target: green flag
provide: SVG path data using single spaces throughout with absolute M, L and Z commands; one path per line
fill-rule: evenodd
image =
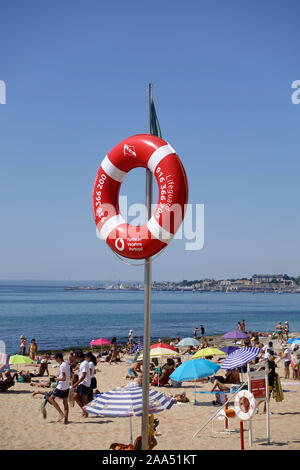
M 152 101 L 150 109 L 151 113 L 150 124 L 150 133 L 159 137 L 162 138 L 161 131 L 157 116 L 153 100 Z

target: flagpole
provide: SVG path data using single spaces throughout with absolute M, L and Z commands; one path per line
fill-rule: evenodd
M 149 410 L 149 377 L 150 355 L 150 331 L 151 309 L 151 295 L 152 273 L 152 258 L 150 257 L 145 259 L 144 276 L 144 333 L 143 356 L 143 403 L 142 426 L 142 450 L 148 450 L 148 432 L 149 422 L 148 418 Z M 150 170 L 146 168 L 146 211 L 148 221 L 151 217 L 152 191 L 152 174 Z M 149 83 L 149 133 L 151 133 L 152 91 L 152 85 Z

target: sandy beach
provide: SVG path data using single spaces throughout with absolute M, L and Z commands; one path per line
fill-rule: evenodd
M 47 418 L 43 418 L 40 409 L 43 402 L 42 395 L 32 396 L 32 392 L 38 387 L 31 387 L 29 383 L 17 383 L 8 392 L 0 393 L 1 425 L 1 434 L 0 449 L 6 450 L 108 450 L 112 442 L 129 443 L 130 431 L 128 418 L 103 418 L 90 415 L 87 419 L 82 417 L 80 408 L 76 405 L 70 408 L 69 418 L 70 422 L 67 426 L 57 422 L 58 415 L 55 409 L 47 403 Z M 194 405 L 194 383 L 184 382 L 181 388 L 161 387 L 162 392 L 169 394 L 185 391 L 190 401 L 186 403 L 178 403 L 170 409 L 156 415 L 159 420 L 158 430 L 161 435 L 157 437 L 158 444 L 155 450 L 240 450 L 240 422 L 236 417 L 230 420 L 231 433 L 224 433 L 224 422 L 216 419 L 213 423 L 213 429 L 211 422 L 196 438 L 192 437 L 200 428 L 217 410 L 212 403 L 214 396 L 210 394 L 197 394 L 198 405 Z M 280 361 L 277 368 L 284 392 L 284 401 L 277 403 L 272 397 L 270 401 L 270 446 L 266 442 L 266 415 L 262 414 L 263 404 L 260 408 L 260 414 L 255 414 L 253 421 L 253 446 L 249 448 L 248 430 L 250 422 L 244 421 L 245 450 L 300 450 L 299 426 L 300 422 L 300 381 L 291 379 L 285 381 L 283 361 Z M 125 378 L 131 356 L 125 355 L 118 364 L 98 363 L 96 376 L 99 390 L 103 392 L 128 384 L 130 380 Z M 133 417 L 133 438 L 141 434 L 141 418 Z M 211 389 L 211 383 L 197 382 L 197 391 L 207 391 Z M 49 369 L 50 374 L 57 374 L 58 370 L 56 363 L 52 360 Z M 217 375 L 223 375 L 224 371 L 220 370 Z M 25 367 L 18 366 L 19 371 Z

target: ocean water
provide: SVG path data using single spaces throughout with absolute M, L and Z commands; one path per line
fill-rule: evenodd
M 18 353 L 21 333 L 29 340 L 36 338 L 39 350 L 51 349 L 56 350 L 69 347 L 74 348 L 87 345 L 94 339 L 101 337 L 110 339 L 115 335 L 120 343 L 126 341 L 129 329 L 133 329 L 135 339 L 143 338 L 144 306 L 144 293 L 139 291 L 126 291 L 104 290 L 91 291 L 63 290 L 68 286 L 68 282 L 9 282 L 1 281 L 0 286 L 0 339 L 5 343 L 6 351 L 10 354 Z M 300 294 L 275 294 L 173 292 L 162 292 L 152 291 L 151 339 L 155 340 L 166 337 L 192 337 L 195 326 L 205 325 L 205 335 L 222 334 L 236 329 L 238 321 L 245 320 L 247 330 L 266 332 L 273 332 L 278 321 L 289 321 L 291 332 L 300 330 Z

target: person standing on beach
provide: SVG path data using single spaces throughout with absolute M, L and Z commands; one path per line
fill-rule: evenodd
M 289 325 L 288 321 L 285 321 L 285 325 L 284 330 L 286 337 L 286 341 L 288 341 L 289 337 Z
M 58 384 L 49 399 L 50 404 L 52 404 L 58 412 L 60 416 L 58 420 L 60 422 L 63 418 L 64 424 L 68 424 L 68 416 L 69 412 L 68 399 L 70 383 L 70 365 L 64 361 L 62 352 L 57 352 L 54 356 L 54 358 L 59 365 L 59 374 L 56 380 Z M 57 398 L 61 398 L 63 401 L 64 413 L 58 404 L 55 400 Z
M 197 340 L 198 328 L 197 326 L 194 330 L 193 335 L 195 340 L 196 338 Z
M 205 330 L 203 325 L 200 326 L 201 332 L 201 336 L 204 337 Z
M 132 351 L 133 345 L 133 331 L 131 328 L 128 334 L 128 339 L 129 353 L 133 352 Z
M 94 391 L 97 387 L 97 381 L 95 375 L 95 367 L 97 364 L 97 360 L 96 358 L 91 351 L 90 351 L 86 353 L 85 356 L 89 362 L 90 374 L 91 381 L 89 397 L 88 396 L 88 401 L 92 401 L 93 397 L 93 389 Z
M 26 350 L 27 340 L 24 335 L 21 335 L 20 337 L 21 341 L 20 346 L 19 354 L 25 356 L 26 354 Z
M 291 363 L 291 354 L 289 349 L 286 344 L 286 346 L 282 346 L 283 352 L 282 358 L 284 359 L 284 365 L 285 379 L 289 379 L 290 377 L 290 371 L 289 367 Z
M 30 358 L 34 361 L 35 361 L 37 352 L 37 347 L 36 340 L 34 339 L 32 339 L 28 347 L 28 354 Z
M 278 339 L 281 340 L 283 339 L 283 334 L 284 328 L 280 321 L 279 321 L 276 326 L 277 336 L 278 334 Z
M 88 398 L 90 393 L 90 388 L 91 384 L 89 362 L 85 358 L 83 352 L 80 350 L 75 351 L 75 358 L 79 364 L 78 377 L 78 381 L 73 384 L 72 388 L 76 389 L 76 393 L 74 395 L 74 399 L 79 406 L 83 411 L 82 414 L 84 417 L 88 417 L 88 413 L 83 410 L 83 408 L 88 402 Z
M 119 353 L 117 341 L 116 337 L 113 337 L 111 343 L 111 356 L 109 364 L 111 365 L 112 361 L 115 361 L 115 364 L 117 364 L 117 360 Z
M 241 325 L 241 331 L 244 332 L 245 332 L 245 320 L 242 320 Z

